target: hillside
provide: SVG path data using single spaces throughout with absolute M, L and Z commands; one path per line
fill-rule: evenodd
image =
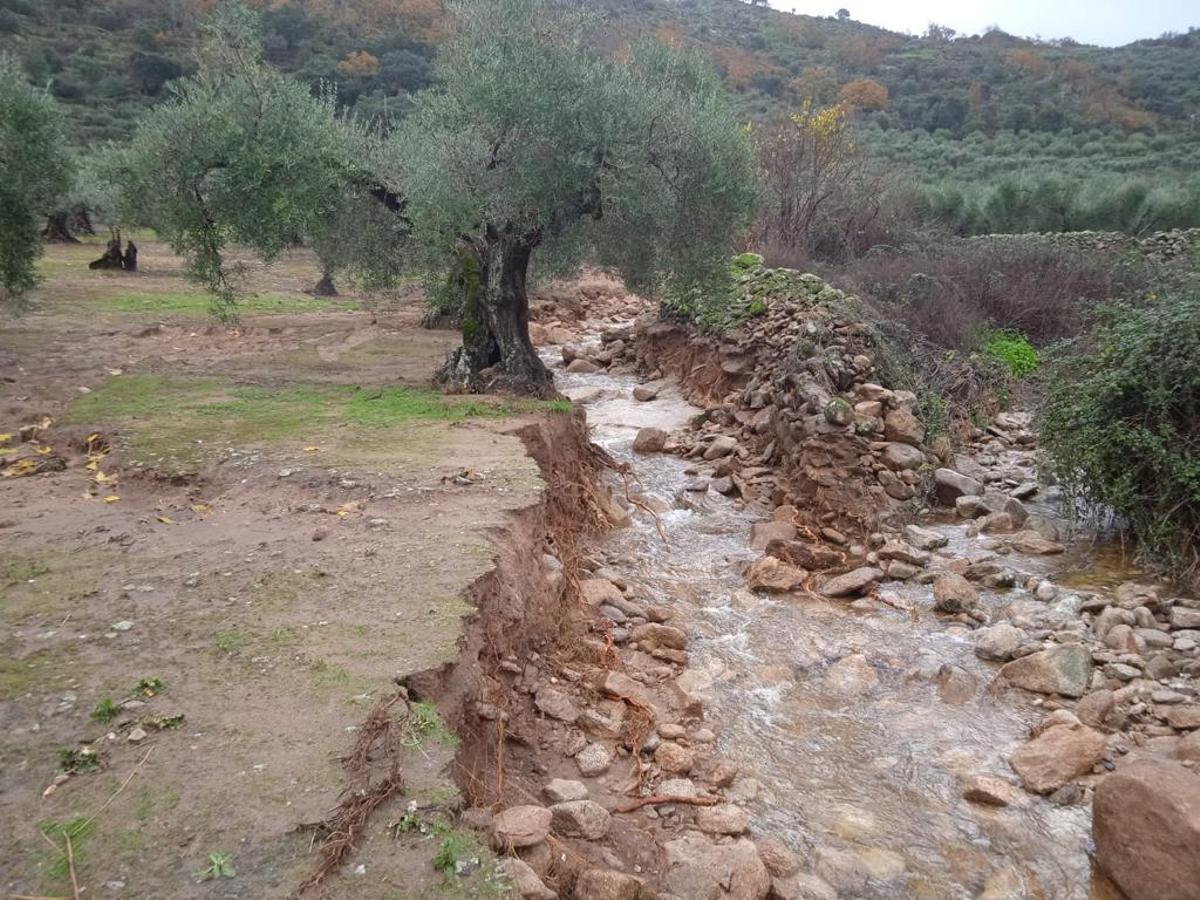
M 965 231 L 982 215 L 956 213 L 961 205 L 983 209 L 998 182 L 1018 178 L 1031 190 L 1051 179 L 1072 181 L 1070 189 L 1102 200 L 1127 188 L 1133 200 L 1158 197 L 1160 208 L 1200 209 L 1200 78 L 1200 30 L 1112 49 L 1077 45 L 1069 40 L 1036 44 L 995 30 L 981 36 L 958 37 L 935 27 L 923 36 L 902 35 L 848 19 L 799 16 L 751 6 L 738 0 L 596 0 L 585 5 L 599 16 L 598 39 L 614 50 L 642 36 L 699 48 L 711 58 L 749 120 L 769 120 L 812 103 L 848 102 L 855 107 L 861 146 L 906 182 L 950 190 L 949 200 L 935 202 Z M 74 138 L 82 146 L 128 136 L 139 114 L 164 96 L 170 80 L 190 71 L 196 36 L 216 0 L 0 0 L 0 34 L 34 80 L 47 83 L 70 111 Z M 273 64 L 307 82 L 336 81 L 343 101 L 369 117 L 403 116 L 408 95 L 429 83 L 437 44 L 446 26 L 440 0 L 250 0 L 263 7 L 266 54 Z M 1174 213 L 1160 220 L 1161 227 L 1196 224 L 1192 212 Z M 1098 224 L 1122 229 L 1130 216 L 1122 215 Z

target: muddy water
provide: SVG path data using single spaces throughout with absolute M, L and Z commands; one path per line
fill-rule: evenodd
M 560 389 L 584 395 L 595 440 L 634 468 L 645 493 L 672 506 L 662 519 L 670 539 L 664 544 L 648 517 L 638 514 L 633 527 L 615 533 L 608 548 L 659 603 L 674 604 L 692 630 L 690 685 L 707 696 L 706 714 L 721 737 L 720 752 L 762 785 L 758 800 L 750 804 L 757 832 L 781 837 L 809 861 L 830 850 L 846 852 L 871 875 L 866 888 L 848 895 L 866 897 L 1098 898 L 1111 896 L 1093 877 L 1087 854 L 1090 814 L 1087 806 L 1058 807 L 1036 797 L 1020 808 L 991 809 L 962 800 L 961 777 L 976 773 L 1012 778 L 1006 759 L 1041 716 L 1035 703 L 1012 694 L 996 700 L 986 691 L 995 668 L 977 659 L 969 631 L 937 620 L 927 586 L 891 584 L 884 588 L 919 611 L 915 616 L 878 604 L 866 612 L 849 609 L 844 603 L 760 597 L 746 590 L 738 568 L 757 556 L 748 546 L 749 526 L 765 517 L 762 509 L 743 508 L 720 495 L 686 493 L 688 462 L 669 455 L 633 455 L 630 444 L 638 427 L 678 428 L 697 412 L 670 388 L 651 404 L 632 401 L 633 378 L 559 374 Z M 965 555 L 976 545 L 960 525 L 939 525 L 951 538 L 950 552 Z M 1040 566 L 1066 568 L 1082 582 L 1087 559 L 1075 558 Z M 994 608 L 1026 598 L 1020 589 L 984 598 Z M 1066 594 L 1060 613 L 1075 616 L 1078 601 Z M 938 672 L 956 666 L 952 684 L 939 686 Z M 699 509 L 678 509 L 680 497 Z

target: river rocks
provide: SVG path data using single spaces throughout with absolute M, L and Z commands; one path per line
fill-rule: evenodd
M 1166 718 L 1169 725 L 1177 730 L 1188 730 L 1200 728 L 1200 705 L 1193 704 L 1172 706 L 1166 714 Z
M 800 863 L 795 854 L 780 840 L 770 837 L 757 838 L 755 842 L 760 858 L 770 874 L 776 878 L 786 878 L 796 875 L 800 870 Z
M 1090 687 L 1093 665 L 1091 655 L 1083 645 L 1074 644 L 1057 647 L 1034 653 L 1008 663 L 1000 670 L 999 677 L 1014 686 L 1037 693 L 1062 695 L 1068 697 L 1081 697 Z
M 905 408 L 891 410 L 886 416 L 884 422 L 884 433 L 886 441 L 918 446 L 924 440 L 925 428 L 913 413 Z
M 589 840 L 600 840 L 607 835 L 611 822 L 610 813 L 596 802 L 589 800 L 576 800 L 555 804 L 550 809 L 552 816 L 552 828 L 555 833 L 568 837 L 577 837 Z
M 1131 900 L 1195 900 L 1200 889 L 1200 778 L 1177 764 L 1154 761 L 1135 763 L 1108 776 L 1096 787 L 1094 798 L 1093 829 L 1097 863 Z
M 1026 639 L 1026 632 L 1007 622 L 1001 622 L 979 630 L 976 634 L 975 654 L 983 659 L 1003 662 L 1010 660 Z
M 756 523 L 751 526 L 750 545 L 751 549 L 762 551 L 766 549 L 771 542 L 776 540 L 786 542 L 793 541 L 797 535 L 796 526 L 786 521 L 773 520 L 765 522 Z
M 573 723 L 579 718 L 580 712 L 568 695 L 554 688 L 548 687 L 540 687 L 535 696 L 534 703 L 538 710 L 550 717 L 569 723 Z
M 675 896 L 689 900 L 765 900 L 771 886 L 771 877 L 759 857 L 754 844 L 745 838 L 718 844 L 698 832 L 689 832 L 677 839 L 666 843 L 663 849 L 665 866 L 664 879 L 667 890 Z
M 1102 689 L 1088 693 L 1078 701 L 1074 711 L 1079 720 L 1084 724 L 1094 728 L 1104 727 L 1109 716 L 1116 704 L 1116 699 L 1113 691 Z
M 958 498 L 964 496 L 982 496 L 984 492 L 984 487 L 982 483 L 951 469 L 942 468 L 935 471 L 935 496 L 938 502 L 944 506 L 953 507 Z
M 575 883 L 573 896 L 578 900 L 637 900 L 641 892 L 641 883 L 637 878 L 618 871 L 605 869 L 588 869 L 581 873 Z
M 1007 541 L 1014 550 L 1031 555 L 1051 555 L 1063 553 L 1065 549 L 1064 545 L 1046 538 L 1038 532 L 1033 530 L 1025 530 L 1012 535 Z
M 771 897 L 780 900 L 838 900 L 837 891 L 830 885 L 815 875 L 802 873 L 783 878 L 777 878 L 773 879 Z
M 607 771 L 611 764 L 612 760 L 611 754 L 603 744 L 593 743 L 588 745 L 575 756 L 575 762 L 581 774 L 585 777 L 596 777 Z
M 556 900 L 558 894 L 546 886 L 534 870 L 525 862 L 512 856 L 499 861 L 496 865 L 498 870 L 504 873 L 512 884 L 517 897 L 523 900 Z
M 865 889 L 869 878 L 869 872 L 861 859 L 851 851 L 828 847 L 823 847 L 816 850 L 814 871 L 816 875 L 836 889 L 840 893 L 844 892 L 854 897 Z
M 642 402 L 649 402 L 657 399 L 659 392 L 659 388 L 648 385 L 638 385 L 633 388 L 632 394 L 635 400 Z
M 884 449 L 881 459 L 885 466 L 894 471 L 917 470 L 926 463 L 925 454 L 918 448 L 909 444 L 895 442 L 890 444 Z
M 690 773 L 695 765 L 696 757 L 695 750 L 670 741 L 663 741 L 655 751 L 654 758 L 655 762 L 663 772 L 676 775 L 686 775 Z
M 973 775 L 965 779 L 963 785 L 963 797 L 971 802 L 994 807 L 1022 806 L 1027 804 L 1026 796 L 1015 786 L 999 777 L 983 775 Z
M 1174 757 L 1182 762 L 1200 763 L 1200 731 L 1194 731 L 1179 741 L 1174 750 Z
M 665 447 L 668 437 L 667 433 L 662 429 L 651 427 L 645 427 L 638 430 L 633 443 L 633 451 L 639 453 L 655 453 L 662 452 Z
M 844 556 L 838 551 L 826 546 L 805 541 L 782 541 L 774 540 L 766 545 L 766 553 L 795 567 L 810 570 L 824 570 L 840 565 Z
M 1171 609 L 1170 616 L 1170 625 L 1173 630 L 1185 630 L 1200 629 L 1200 609 L 1194 609 L 1181 606 L 1176 606 Z
M 739 835 L 748 831 L 750 822 L 748 813 L 740 807 L 732 804 L 719 804 L 709 807 L 701 807 L 697 809 L 695 819 L 697 827 L 702 831 L 709 834 L 724 835 Z
M 1021 779 L 1023 786 L 1033 793 L 1050 794 L 1076 778 L 1089 772 L 1103 757 L 1106 746 L 1105 735 L 1086 726 L 1064 724 L 1049 728 L 1010 756 L 1010 764 Z
M 501 852 L 508 852 L 513 849 L 532 846 L 546 839 L 550 832 L 552 816 L 551 810 L 540 806 L 523 805 L 509 808 L 494 816 L 492 824 L 492 847 Z
M 886 541 L 877 552 L 878 558 L 886 560 L 897 560 L 918 567 L 925 567 L 930 562 L 930 553 L 917 549 L 899 540 L 892 539 Z
M 986 618 L 986 612 L 982 607 L 978 591 L 967 579 L 960 575 L 946 572 L 935 579 L 933 589 L 936 611 L 952 614 L 965 613 L 975 618 Z
M 831 689 L 848 694 L 858 694 L 874 688 L 878 683 L 878 674 L 864 655 L 856 653 L 847 655 L 831 665 L 826 674 L 826 680 Z
M 836 598 L 861 594 L 867 590 L 870 586 L 884 577 L 884 573 L 879 569 L 872 567 L 862 567 L 845 574 L 831 578 L 821 586 L 821 593 L 828 597 Z
M 827 422 L 832 425 L 844 427 L 850 425 L 854 420 L 854 408 L 842 398 L 834 398 L 824 408 L 824 415 Z
M 907 525 L 904 532 L 907 542 L 918 549 L 928 551 L 939 549 L 948 545 L 949 541 L 948 536 L 938 531 L 914 525 Z
M 543 794 L 553 803 L 559 803 L 569 801 L 587 799 L 588 791 L 585 785 L 581 782 L 556 778 L 548 782 L 543 788 Z
M 599 578 L 583 579 L 579 585 L 581 597 L 587 605 L 596 607 L 607 605 L 620 609 L 625 597 L 620 590 L 613 582 Z
M 635 706 L 645 708 L 653 708 L 652 699 L 644 686 L 627 675 L 621 672 L 606 669 L 598 678 L 596 683 L 599 690 L 603 693 L 619 699 L 625 700 Z
M 940 669 L 936 677 L 935 681 L 940 699 L 944 702 L 951 705 L 963 705 L 974 697 L 976 686 L 975 678 L 963 668 L 945 663 Z
M 725 435 L 719 435 L 710 444 L 703 454 L 703 459 L 709 461 L 715 460 L 727 456 L 735 451 L 739 445 L 735 438 Z
M 749 567 L 745 576 L 748 585 L 752 590 L 776 593 L 782 593 L 796 590 L 803 586 L 808 576 L 806 571 L 788 564 L 772 556 L 764 556 Z

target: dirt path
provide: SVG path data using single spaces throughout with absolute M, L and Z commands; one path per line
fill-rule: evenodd
M 64 836 L 71 833 L 75 878 L 91 897 L 284 897 L 315 867 L 311 835 L 295 833 L 297 824 L 321 820 L 337 803 L 346 778 L 338 758 L 349 750 L 371 705 L 395 691 L 394 677 L 441 666 L 455 657 L 468 586 L 491 567 L 490 530 L 537 501 L 542 485 L 515 432 L 531 416 L 562 414 L 439 397 L 423 387 L 454 335 L 415 328 L 419 308 L 410 296 L 377 314 L 360 308 L 359 298 L 322 302 L 299 293 L 318 273 L 302 255 L 253 276 L 258 295 L 237 331 L 211 326 L 204 298 L 181 279 L 178 264 L 160 244 L 141 242 L 144 273 L 135 277 L 88 273 L 95 247 L 52 248 L 35 312 L 0 326 L 1 469 L 54 462 L 42 475 L 0 478 L 0 730 L 0 814 L 9 826 L 0 845 L 0 888 L 6 893 L 65 895 L 71 891 Z M 332 884 L 327 896 L 383 897 L 426 896 L 447 888 L 432 858 L 449 843 L 454 857 L 473 858 L 473 838 L 446 826 L 433 834 L 404 834 Z M 456 742 L 430 707 L 418 707 L 400 748 L 408 801 L 449 814 L 460 802 L 447 770 Z M 227 857 L 237 876 L 200 881 L 213 853 Z M 485 873 L 455 880 L 452 893 L 496 890 Z M 399 800 L 373 821 L 382 834 L 405 813 Z

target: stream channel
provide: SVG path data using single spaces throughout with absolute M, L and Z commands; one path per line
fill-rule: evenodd
M 739 571 L 760 555 L 749 548 L 750 526 L 771 513 L 710 492 L 689 491 L 697 463 L 668 454 L 634 455 L 631 444 L 639 427 L 682 428 L 698 411 L 671 384 L 651 403 L 632 398 L 635 377 L 555 372 L 559 388 L 585 405 L 594 441 L 632 468 L 644 494 L 662 501 L 666 543 L 647 514 L 635 512 L 633 526 L 612 533 L 606 547 L 626 577 L 644 586 L 654 602 L 672 605 L 690 629 L 688 688 L 705 697 L 706 718 L 720 740 L 718 752 L 761 786 L 757 798 L 748 804 L 756 833 L 778 837 L 810 862 L 821 857 L 871 876 L 864 887 L 850 895 L 874 898 L 1108 898 L 1117 896 L 1093 870 L 1089 856 L 1090 804 L 1059 806 L 1028 794 L 1026 803 L 995 809 L 963 800 L 962 777 L 991 774 L 1015 782 L 1007 758 L 1046 712 L 1033 697 L 1014 690 L 997 697 L 987 691 L 997 667 L 975 657 L 970 629 L 938 620 L 928 585 L 892 581 L 882 588 L 913 607 L 915 615 L 876 602 L 863 612 L 844 602 L 750 593 Z M 1019 569 L 1085 587 L 1093 559 L 1070 554 L 1048 562 L 1044 558 L 1010 557 Z M 967 557 L 978 542 L 961 522 L 933 524 L 951 539 L 942 554 Z M 982 596 L 992 612 L 1030 596 L 1020 587 L 1001 593 L 985 590 Z M 1079 597 L 1064 591 L 1057 604 L 1065 615 L 1077 615 Z M 1095 572 L 1108 586 L 1121 578 L 1121 572 Z M 1041 516 L 1059 512 L 1044 502 L 1035 509 Z M 954 667 L 951 680 L 938 679 L 945 667 Z

